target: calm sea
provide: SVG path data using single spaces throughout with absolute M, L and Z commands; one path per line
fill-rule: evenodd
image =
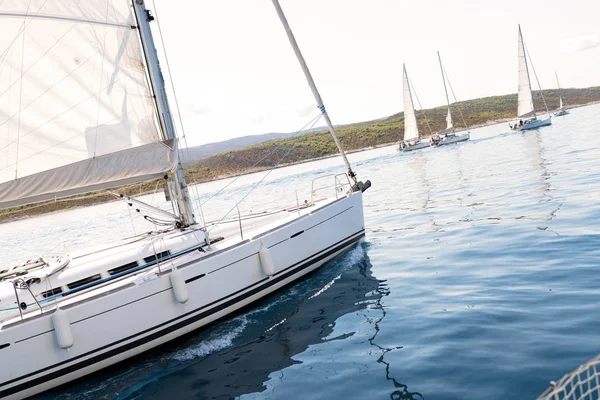
M 534 399 L 550 383 L 600 352 L 600 106 L 588 106 L 554 119 L 552 126 L 524 133 L 508 133 L 508 123 L 474 130 L 468 143 L 398 155 L 392 147 L 353 154 L 351 158 L 360 177 L 374 182 L 364 198 L 367 232 L 365 241 L 300 282 L 281 291 L 244 311 L 187 337 L 68 386 L 38 397 L 45 399 L 333 399 Z M 63 252 L 150 229 L 122 203 L 113 203 L 0 225 L 0 252 L 7 262 L 46 252 Z M 291 205 L 306 198 L 313 178 L 344 171 L 338 158 L 275 170 L 240 207 L 242 212 L 257 211 L 284 203 Z M 262 173 L 241 178 L 204 206 L 207 219 L 217 218 L 243 197 Z M 197 186 L 193 193 L 203 200 L 231 181 L 220 181 Z M 143 198 L 164 205 L 161 193 Z

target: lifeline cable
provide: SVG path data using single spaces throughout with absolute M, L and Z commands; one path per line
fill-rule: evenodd
M 274 166 L 244 195 L 240 201 L 236 202 L 236 205 L 229 210 L 226 214 L 217 221 L 209 231 L 211 231 L 222 221 L 247 198 L 250 193 L 256 189 L 269 175 L 273 170 L 277 168 L 280 163 L 285 159 L 296 146 L 305 136 L 300 136 L 292 146 Z M 318 118 L 314 119 L 311 126 L 308 131 L 313 128 L 320 118 L 322 114 L 320 114 Z
M 318 114 L 314 119 L 310 121 L 299 130 L 287 138 L 282 141 L 282 143 L 277 146 L 253 165 L 241 173 L 234 179 L 222 188 L 216 192 L 203 202 L 200 203 L 200 206 L 204 205 L 210 200 L 215 197 L 232 184 L 238 179 L 246 174 L 257 166 L 269 156 L 279 149 L 285 144 L 305 129 L 309 125 L 311 125 L 308 131 L 311 129 L 322 116 L 322 114 Z

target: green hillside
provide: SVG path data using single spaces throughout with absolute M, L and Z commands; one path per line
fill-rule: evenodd
M 241 172 L 255 163 L 285 141 L 285 139 L 277 139 L 240 149 L 224 152 L 201 161 L 193 168 L 188 169 L 189 181 L 201 181 Z M 399 113 L 383 119 L 338 127 L 336 131 L 345 150 L 353 150 L 396 142 L 403 138 L 404 120 L 403 113 Z M 460 109 L 469 127 L 477 126 L 515 117 L 517 106 L 517 94 L 494 96 L 460 102 L 452 105 L 455 124 L 459 129 L 464 126 L 459 113 Z M 336 154 L 337 148 L 328 131 L 322 131 L 304 135 L 293 150 L 285 159 L 285 163 L 296 162 Z M 543 93 L 550 111 L 559 107 L 559 92 L 567 105 L 574 106 L 600 101 L 600 86 L 582 89 L 545 90 Z M 434 133 L 445 128 L 446 106 L 416 112 L 421 135 L 429 135 L 428 123 Z M 269 168 L 276 164 L 297 140 L 292 139 L 262 162 L 257 169 Z M 534 100 L 536 109 L 545 110 L 541 94 L 535 93 Z
M 187 182 L 199 182 L 232 175 L 244 171 L 285 141 L 287 139 L 277 139 L 236 150 L 221 153 L 199 162 L 196 166 L 186 169 Z M 341 126 L 336 129 L 344 148 L 348 151 L 398 142 L 403 136 L 404 120 L 403 113 L 399 113 L 379 120 Z M 517 107 L 517 95 L 496 96 L 460 102 L 452 106 L 455 123 L 460 129 L 462 122 L 458 109 L 462 111 L 467 124 L 471 127 L 515 117 Z M 297 143 L 295 138 L 288 141 L 275 152 L 267 157 L 255 170 L 265 169 L 276 165 L 293 144 L 297 144 L 283 163 L 297 162 L 337 154 L 337 149 L 328 131 L 322 131 L 299 136 L 301 140 Z M 102 203 L 115 199 L 104 191 L 100 191 L 79 196 L 0 210 L 0 222 L 8 221 L 65 209 Z M 582 105 L 600 101 L 600 86 L 583 89 L 564 89 L 559 91 L 568 106 Z M 421 135 L 429 135 L 426 120 L 434 132 L 445 128 L 446 107 L 439 107 L 425 110 L 426 119 L 421 112 L 417 112 Z M 117 192 L 132 195 L 158 191 L 162 191 L 162 182 L 152 181 L 139 184 L 116 188 Z M 558 107 L 559 90 L 545 90 L 544 95 L 551 111 Z M 538 93 L 535 97 L 535 106 L 539 111 L 545 108 Z

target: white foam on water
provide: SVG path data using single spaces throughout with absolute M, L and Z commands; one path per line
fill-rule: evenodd
M 234 321 L 239 321 L 239 325 L 228 332 L 214 335 L 217 336 L 203 341 L 197 345 L 181 350 L 174 354 L 173 358 L 182 362 L 188 361 L 206 356 L 213 353 L 227 348 L 232 346 L 233 340 L 241 334 L 248 324 L 248 320 L 245 315 L 234 319 Z

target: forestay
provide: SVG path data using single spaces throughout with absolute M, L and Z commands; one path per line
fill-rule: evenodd
M 55 0 L 34 0 L 28 1 L 6 0 L 0 3 L 0 21 L 3 33 L 0 37 L 0 208 L 66 195 L 70 195 L 123 183 L 131 183 L 160 176 L 174 168 L 177 161 L 176 142 L 162 140 L 156 127 L 154 105 L 148 84 L 134 16 L 130 2 L 123 0 L 98 0 L 90 2 Z
M 520 27 L 519 25 L 518 36 L 518 73 L 519 77 L 518 84 L 518 117 L 527 117 L 535 115 L 531 86 L 525 52 L 524 43 Z
M 404 118 L 404 140 L 416 140 L 419 138 L 419 134 L 412 96 L 405 66 L 403 64 L 403 96 Z
M 446 84 L 446 80 L 445 73 L 441 60 L 441 57 L 439 51 L 437 53 L 441 72 L 443 80 L 444 88 L 447 101 L 447 103 L 448 109 L 446 118 L 447 124 L 447 126 L 444 132 L 449 132 L 454 130 L 452 116 L 450 106 L 450 102 Z

